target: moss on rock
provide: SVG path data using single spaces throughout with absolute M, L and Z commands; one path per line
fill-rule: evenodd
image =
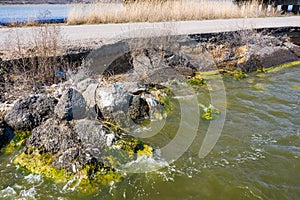
M 134 138 L 128 137 L 129 138 L 124 138 L 115 142 L 114 145 L 107 149 L 105 153 L 105 160 L 106 160 L 105 164 L 114 169 L 118 169 L 122 168 L 122 166 L 136 159 L 141 156 L 153 157 L 153 148 L 139 140 Z
M 56 183 L 64 184 L 66 186 L 70 188 L 75 188 L 81 192 L 90 194 L 100 190 L 103 187 L 110 186 L 111 183 L 117 183 L 121 181 L 123 172 L 118 169 L 122 169 L 122 166 L 129 162 L 133 161 L 140 156 L 145 156 L 152 157 L 153 148 L 139 140 L 132 137 L 123 137 L 121 138 L 103 152 L 102 160 L 95 163 L 91 163 L 85 164 L 83 168 L 79 169 L 75 172 L 71 172 L 64 169 L 53 166 L 53 162 L 56 156 L 49 153 L 42 153 L 35 149 L 32 149 L 29 155 L 23 152 L 14 159 L 14 164 L 19 166 L 23 169 L 35 174 L 40 174 Z M 23 138 L 26 136 L 22 134 L 18 138 Z
M 291 62 L 276 66 L 270 67 L 272 68 L 264 69 L 263 72 L 268 73 L 276 72 L 282 69 L 284 69 L 292 67 L 298 66 L 300 65 L 300 61 L 293 61 L 295 62 Z
M 2 153 L 7 154 L 11 153 L 23 147 L 24 147 L 25 143 L 27 139 L 31 134 L 31 132 L 29 131 L 16 131 L 15 133 L 14 131 L 14 136 L 13 138 L 6 147 L 1 150 Z

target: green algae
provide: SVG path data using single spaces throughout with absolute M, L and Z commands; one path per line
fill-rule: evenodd
M 116 169 L 120 169 L 125 164 L 135 160 L 139 157 L 142 156 L 146 156 L 150 158 L 153 157 L 153 148 L 150 146 L 137 139 L 129 137 L 116 141 L 110 148 L 108 148 L 105 152 L 105 165 L 110 167 L 111 168 Z
M 91 194 L 101 190 L 101 188 L 109 186 L 113 183 L 117 183 L 121 181 L 123 177 L 122 172 L 118 170 L 125 164 L 134 160 L 140 156 L 145 156 L 152 157 L 153 148 L 139 140 L 131 137 L 124 137 L 121 138 L 103 152 L 103 164 L 86 164 L 83 169 L 79 169 L 76 173 L 68 171 L 64 169 L 60 169 L 52 165 L 54 159 L 56 155 L 53 155 L 45 153 L 39 153 L 38 150 L 32 150 L 30 154 L 22 153 L 14 158 L 14 164 L 20 166 L 24 170 L 36 174 L 40 174 L 56 183 L 66 185 L 70 188 L 74 188 L 83 193 Z
M 31 134 L 31 132 L 29 131 L 16 131 L 15 133 L 14 131 L 14 136 L 12 140 L 10 141 L 8 145 L 1 150 L 1 152 L 5 154 L 9 154 L 16 151 L 17 150 L 23 148 L 25 144 L 27 139 Z
M 23 152 L 14 159 L 14 165 L 18 165 L 34 174 L 41 174 L 45 177 L 50 179 L 57 183 L 66 182 L 70 177 L 71 179 L 71 174 L 67 172 L 67 171 L 63 169 L 59 169 L 51 165 L 53 160 L 53 156 L 49 154 L 41 154 L 36 151 L 31 154 L 26 154 Z
M 220 70 L 215 70 L 204 72 L 197 72 L 195 77 L 202 77 L 205 84 L 205 80 L 214 79 L 219 79 L 221 77 L 225 78 L 226 77 L 230 78 L 230 77 L 234 79 L 235 80 L 241 80 L 247 77 L 247 74 L 241 71 L 234 69 L 235 70 L 230 70 L 218 69 Z
M 283 69 L 289 68 L 292 67 L 299 66 L 300 64 L 300 60 L 298 61 L 297 61 L 286 63 L 279 65 L 271 67 L 267 69 L 263 69 L 262 72 L 269 73 L 271 73 L 279 71 Z
M 53 155 L 47 154 L 41 154 L 36 151 L 34 153 L 28 154 L 22 153 L 14 159 L 14 164 L 19 165 L 22 169 L 35 174 L 41 174 L 46 178 L 56 183 L 61 184 L 68 184 L 68 188 L 76 187 L 77 190 L 81 192 L 90 194 L 100 190 L 103 187 L 108 186 L 112 181 L 115 183 L 120 182 L 121 178 L 121 174 L 116 172 L 105 169 L 100 166 L 96 165 L 87 165 L 76 173 L 69 172 L 64 169 L 59 169 L 53 166 L 52 167 Z
M 234 80 L 241 80 L 247 77 L 247 74 L 243 73 L 245 72 L 234 70 L 232 75 Z
M 194 76 L 196 77 L 193 77 L 187 80 L 187 83 L 193 86 L 200 86 L 205 84 L 205 83 L 204 79 L 198 76 Z
M 172 103 L 172 98 L 174 95 L 171 90 L 170 87 L 173 87 L 171 86 L 162 88 L 158 89 L 154 88 L 149 89 L 149 91 L 155 98 L 155 99 L 158 103 L 160 105 L 164 108 L 164 112 L 163 110 L 158 110 L 154 113 L 154 117 L 159 119 L 166 118 L 168 114 L 172 114 L 173 111 L 175 106 L 173 102 Z
M 201 115 L 201 119 L 202 118 L 206 120 L 213 120 L 216 116 L 220 114 L 220 111 L 216 108 L 211 105 L 208 107 L 206 107 L 202 110 L 205 112 Z

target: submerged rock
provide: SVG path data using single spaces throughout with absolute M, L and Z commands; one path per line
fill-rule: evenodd
M 40 125 L 44 121 L 53 116 L 54 112 L 54 108 L 58 101 L 53 97 L 47 94 L 38 94 L 36 95 L 28 95 L 21 98 L 16 102 L 11 110 L 7 112 L 4 118 L 7 123 L 11 127 L 16 130 L 23 130 L 21 131 L 31 130 Z

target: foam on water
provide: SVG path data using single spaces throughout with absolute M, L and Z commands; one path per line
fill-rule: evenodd
M 15 197 L 16 195 L 16 191 L 11 187 L 9 186 L 4 189 L 0 191 L 0 198 L 2 198 Z
M 29 188 L 28 190 L 25 189 L 20 191 L 20 195 L 18 195 L 27 199 L 30 198 L 34 198 L 37 192 L 36 191 L 35 187 L 31 187 L 33 188 Z
M 153 158 L 148 157 L 144 155 L 139 157 L 135 160 L 125 164 L 122 169 L 123 170 L 130 173 L 142 173 L 156 171 L 162 168 L 168 167 L 169 166 L 168 162 L 162 160 L 158 160 Z
M 24 179 L 28 182 L 26 183 L 33 184 L 41 184 L 42 181 L 43 183 L 42 177 L 41 179 L 41 175 L 30 174 L 24 177 Z

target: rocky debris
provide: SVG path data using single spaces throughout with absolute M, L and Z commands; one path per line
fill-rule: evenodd
M 85 91 L 82 92 L 82 95 L 85 101 L 86 105 L 86 117 L 93 119 L 95 119 L 97 117 L 96 110 L 96 106 L 95 93 L 98 86 L 98 84 L 94 84 L 94 83 L 88 86 Z
M 59 119 L 64 120 L 81 119 L 85 117 L 86 111 L 86 103 L 84 98 L 82 94 L 76 90 L 72 88 L 67 88 L 69 89 L 65 90 L 60 99 L 54 110 L 55 114 L 57 115 Z
M 225 65 L 231 62 L 232 69 L 233 68 L 238 69 L 245 72 L 251 72 L 259 69 L 263 70 L 272 67 L 280 65 L 286 63 L 299 60 L 299 57 L 292 51 L 286 47 L 284 46 L 269 46 L 263 47 L 253 46 L 247 47 L 245 47 L 245 51 L 241 54 L 237 54 L 236 59 L 233 59 L 229 62 L 223 62 L 223 63 L 219 65 L 219 67 L 225 64 Z
M 213 59 L 216 63 L 216 68 L 223 70 L 228 70 L 232 71 L 236 70 L 246 72 L 250 72 L 255 71 L 259 69 L 265 69 L 285 63 L 299 60 L 299 46 L 289 43 L 287 38 L 281 37 L 276 37 L 268 35 L 264 35 L 256 33 L 239 32 L 237 33 L 229 33 L 221 35 L 218 41 L 213 41 L 212 43 L 213 38 L 208 42 L 203 42 L 202 44 L 210 53 Z
M 44 121 L 49 118 L 54 114 L 54 109 L 59 100 L 52 97 L 48 94 L 37 94 L 35 95 L 27 95 L 17 100 L 12 109 L 7 112 L 4 118 L 7 124 L 16 130 L 29 131 L 38 126 Z
M 300 60 L 300 46 L 296 45 L 292 43 L 284 43 L 284 44 L 286 47 L 287 48 L 296 55 L 297 55 Z
M 87 78 L 81 81 L 76 84 L 76 87 L 75 87 L 78 92 L 82 93 L 89 90 L 88 87 L 89 87 L 94 84 L 97 84 L 96 80 L 91 78 Z

